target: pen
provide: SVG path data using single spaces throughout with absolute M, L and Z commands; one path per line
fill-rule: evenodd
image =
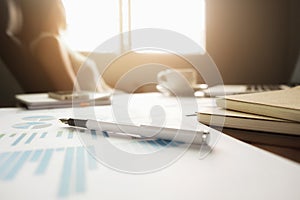
M 70 118 L 68 119 L 60 119 L 61 122 L 70 126 L 77 127 L 85 128 L 90 130 L 103 131 L 109 131 L 117 133 L 123 133 L 130 134 L 130 136 L 146 138 L 154 138 L 159 139 L 172 140 L 180 142 L 198 144 L 206 144 L 209 138 L 209 131 L 197 131 L 181 129 L 169 128 L 161 127 L 146 125 L 139 125 L 123 124 L 112 122 L 108 122 L 92 120 L 74 119 Z

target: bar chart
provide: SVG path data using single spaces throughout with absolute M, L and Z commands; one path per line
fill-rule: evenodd
M 59 129 L 58 131 L 54 131 L 48 132 L 49 131 L 35 132 L 25 132 L 19 133 L 3 134 L 5 133 L 0 134 L 0 145 L 2 140 L 4 144 L 5 143 L 10 143 L 11 146 L 23 145 L 24 144 L 29 145 L 34 142 L 39 142 L 36 140 L 44 140 L 44 141 L 50 136 L 52 140 L 54 136 L 58 139 L 66 139 L 70 140 L 74 139 L 75 132 L 77 132 L 73 129 L 72 128 L 68 129 Z
M 70 195 L 72 190 L 76 193 L 82 193 L 86 192 L 86 175 L 87 171 L 93 170 L 97 170 L 97 163 L 95 159 L 86 151 L 84 147 L 79 146 L 77 147 L 71 147 L 51 149 L 41 149 L 11 152 L 4 152 L 0 153 L 0 181 L 13 181 L 24 166 L 29 163 L 35 163 L 34 168 L 35 166 L 34 172 L 31 176 L 38 176 L 47 175 L 50 169 L 49 168 L 50 162 L 55 162 L 55 156 L 58 156 L 58 154 L 64 154 L 64 160 L 62 164 L 59 186 L 57 194 L 58 197 L 66 197 Z M 72 183 L 71 176 L 75 176 L 75 183 Z M 73 169 L 73 163 L 76 166 Z M 94 147 L 88 147 L 91 149 Z
M 47 130 L 43 129 L 37 130 L 18 131 L 10 133 L 0 133 L 0 146 L 7 146 L 6 151 L 0 151 L 0 182 L 11 182 L 17 179 L 20 174 L 24 173 L 24 168 L 30 166 L 32 172 L 30 175 L 32 178 L 37 177 L 49 176 L 51 172 L 50 166 L 54 164 L 59 167 L 58 182 L 55 184 L 58 185 L 56 197 L 63 198 L 78 194 L 83 194 L 88 191 L 87 182 L 87 174 L 99 170 L 99 165 L 97 161 L 93 156 L 95 153 L 95 146 L 82 145 L 79 141 L 77 135 L 82 134 L 94 141 L 106 139 L 118 148 L 135 153 L 147 153 L 155 151 L 168 146 L 177 146 L 181 144 L 160 139 L 152 140 L 146 140 L 138 139 L 125 135 L 117 135 L 114 133 L 104 131 L 99 132 L 82 129 L 66 128 L 57 128 L 52 130 Z M 37 148 L 35 147 L 43 142 L 45 148 Z M 57 164 L 57 157 L 64 158 Z

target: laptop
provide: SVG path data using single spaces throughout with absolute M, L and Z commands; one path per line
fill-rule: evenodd
M 209 96 L 213 97 L 217 96 L 230 95 L 237 94 L 252 93 L 259 92 L 276 90 L 287 89 L 291 87 L 293 87 L 300 84 L 300 52 L 298 58 L 298 59 L 295 67 L 288 84 L 268 85 L 219 85 L 213 86 L 206 89 L 200 92 L 204 92 L 204 96 Z

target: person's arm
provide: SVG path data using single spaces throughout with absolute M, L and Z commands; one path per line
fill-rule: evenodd
M 72 61 L 73 66 L 72 66 L 74 71 L 77 75 L 78 87 L 82 90 L 100 92 L 110 92 L 113 90 L 104 82 L 103 78 L 99 72 L 97 65 L 94 60 L 91 59 L 75 51 L 69 50 L 68 51 Z
M 41 66 L 43 71 L 47 74 L 47 78 L 53 90 L 73 90 L 75 79 L 76 81 L 76 76 L 73 69 L 66 49 L 61 43 L 58 38 L 54 37 L 46 37 L 41 40 L 36 44 L 34 52 L 36 58 Z

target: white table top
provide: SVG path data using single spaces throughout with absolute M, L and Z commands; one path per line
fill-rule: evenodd
M 79 199 L 164 199 L 259 199 L 300 199 L 300 165 L 293 162 L 247 144 L 223 134 L 219 138 L 211 153 L 203 159 L 199 159 L 199 147 L 190 147 L 182 156 L 154 172 L 138 174 L 126 173 L 114 170 L 102 163 L 97 163 L 95 168 L 88 166 L 90 161 L 89 154 L 81 152 L 82 140 L 79 135 L 73 136 L 57 122 L 57 118 L 70 116 L 74 116 L 73 109 L 63 109 L 28 111 L 16 108 L 0 109 L 1 126 L 0 133 L 0 199 L 58 199 L 62 198 Z M 156 103 L 160 101 L 171 102 L 168 98 L 155 94 L 133 95 L 139 101 L 145 99 Z M 22 124 L 36 120 L 33 116 L 51 116 L 55 117 L 40 121 L 42 128 L 35 124 L 23 129 Z M 110 106 L 94 108 L 97 118 L 111 108 Z M 70 162 L 66 162 L 66 156 L 71 149 L 75 150 Z M 201 100 L 197 103 L 203 105 L 210 104 L 207 100 Z M 34 161 L 35 154 L 39 150 L 43 153 Z M 12 163 L 13 152 L 20 152 Z M 133 161 L 123 159 L 122 162 L 130 162 L 134 165 Z M 177 151 L 180 147 L 175 147 L 172 152 Z M 137 103 L 133 105 L 137 107 L 142 106 Z M 84 162 L 80 162 L 79 158 L 84 158 Z

